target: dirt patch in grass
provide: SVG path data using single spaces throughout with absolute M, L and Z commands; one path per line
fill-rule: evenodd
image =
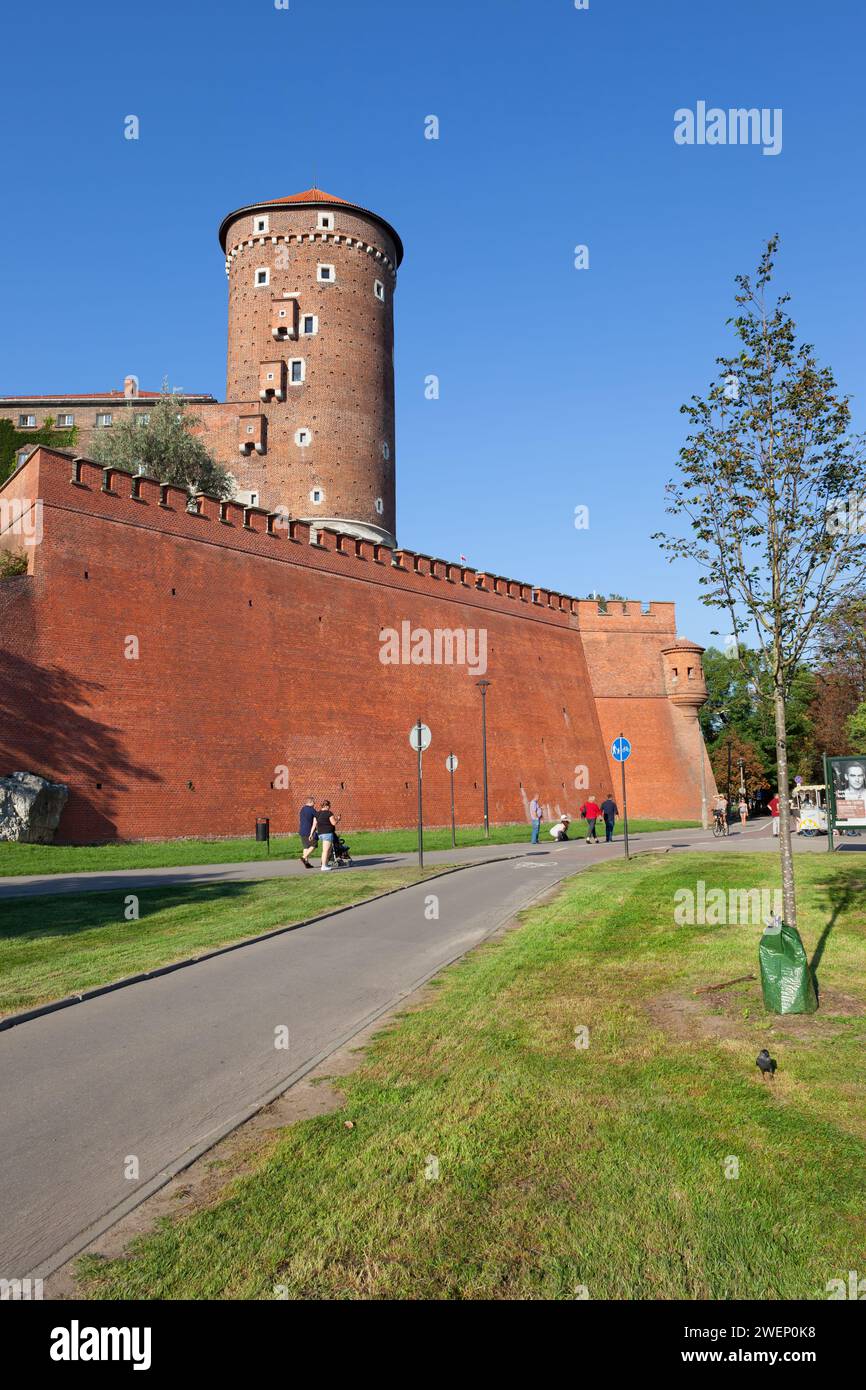
M 845 1030 L 839 1019 L 860 1018 L 866 1022 L 866 1006 L 862 1000 L 834 989 L 822 989 L 819 1010 L 813 1014 L 777 1016 L 765 1012 L 760 982 L 745 982 L 711 994 L 692 995 L 678 991 L 668 991 L 647 1001 L 644 1008 L 655 1025 L 671 1038 L 686 1042 L 719 1041 L 729 1039 L 746 1041 L 754 1038 L 756 1030 L 803 1039 L 828 1037 Z

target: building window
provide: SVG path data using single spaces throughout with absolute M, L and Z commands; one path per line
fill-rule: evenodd
M 62 428 L 68 428 L 74 426 L 74 415 L 67 413 L 58 415 L 57 420 L 57 427 Z
M 305 336 L 310 336 L 318 333 L 318 318 L 316 315 L 308 314 L 303 316 L 302 321 L 302 334 Z
M 150 413 L 144 412 L 146 413 L 138 413 L 135 417 L 135 422 L 137 427 L 142 428 L 149 425 L 151 417 Z
M 97 428 L 106 428 L 111 426 L 113 418 L 111 413 L 98 413 L 96 417 L 96 424 Z
M 331 213 L 319 212 L 318 217 L 318 230 L 333 230 L 334 226 L 334 215 Z
M 384 503 L 382 498 L 378 496 L 375 500 L 374 506 L 377 514 L 382 515 L 384 511 Z
M 267 215 L 256 215 L 253 220 L 253 228 L 254 232 L 260 234 L 269 232 L 269 220 Z
M 18 451 L 16 458 L 16 466 L 21 467 L 24 463 L 30 453 L 30 449 L 23 449 Z
M 383 282 L 376 280 L 374 283 L 374 293 L 377 299 L 384 302 L 385 296 L 385 290 Z
M 297 430 L 295 436 L 295 441 L 298 446 L 303 447 L 308 447 L 311 442 L 311 430 L 302 427 Z
M 390 448 L 388 442 L 382 442 L 382 452 L 383 458 L 387 461 L 390 457 Z
M 321 504 L 324 499 L 324 491 L 320 488 L 316 487 L 311 490 L 309 495 L 310 501 L 317 505 Z
M 19 428 L 24 428 L 35 427 L 36 423 L 36 419 L 35 415 L 27 414 L 20 414 L 18 418 L 18 424 Z
M 254 507 L 258 506 L 259 496 L 257 492 L 249 492 L 249 505 Z
M 261 287 L 268 286 L 270 273 L 268 268 L 262 267 L 264 268 L 257 268 L 255 272 L 255 287 Z
M 305 378 L 305 363 L 304 359 L 291 359 L 289 363 L 289 379 L 291 384 L 302 384 Z
M 335 270 L 333 265 L 319 264 L 317 268 L 317 278 L 320 283 L 331 283 L 335 281 Z

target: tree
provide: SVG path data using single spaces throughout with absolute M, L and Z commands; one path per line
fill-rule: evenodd
M 741 784 L 741 773 L 747 796 L 753 796 L 756 792 L 768 789 L 769 783 L 760 753 L 754 744 L 740 736 L 734 729 L 720 738 L 708 752 L 717 787 L 725 792 L 729 799 L 738 797 Z
M 200 422 L 198 418 L 187 413 L 184 401 L 170 392 L 164 382 L 159 402 L 150 408 L 148 419 L 131 409 L 124 410 L 116 424 L 96 435 L 92 452 L 95 460 L 104 464 L 146 474 L 162 482 L 184 487 L 192 495 L 203 493 L 223 499 L 233 496 L 233 483 L 227 469 L 217 463 L 203 441 L 192 432 Z
M 679 477 L 667 485 L 668 513 L 689 522 L 690 536 L 657 536 L 670 558 L 694 558 L 701 568 L 702 602 L 728 614 L 735 643 L 749 629 L 766 664 L 772 701 L 781 820 L 779 841 L 784 908 L 787 921 L 796 927 L 797 916 L 789 802 L 788 701 L 798 669 L 814 648 L 830 607 L 866 578 L 866 551 L 856 526 L 843 522 L 844 499 L 863 494 L 866 483 L 863 440 L 850 435 L 850 400 L 839 392 L 831 369 L 818 364 L 812 345 L 798 342 L 786 295 L 767 303 L 779 238 L 773 236 L 762 254 L 755 277 L 737 276 L 736 313 L 730 321 L 738 340 L 734 354 L 716 359 L 720 371 L 704 399 L 695 395 L 681 409 L 691 428 L 679 455 Z
M 866 701 L 859 705 L 857 709 L 847 720 L 847 732 L 852 751 L 858 754 L 866 754 Z

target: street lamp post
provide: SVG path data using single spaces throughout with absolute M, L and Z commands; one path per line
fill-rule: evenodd
M 484 812 L 484 829 L 485 837 L 489 838 L 489 812 L 488 789 L 487 740 L 486 709 L 486 695 L 491 683 L 489 680 L 482 679 L 475 683 L 480 690 L 482 698 L 482 740 L 483 762 L 483 790 Z

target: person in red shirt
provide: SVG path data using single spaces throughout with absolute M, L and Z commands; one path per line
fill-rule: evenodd
M 585 819 L 587 827 L 586 834 L 586 842 L 598 843 L 596 832 L 596 821 L 601 815 L 601 809 L 591 796 L 590 794 L 580 810 L 581 817 Z
M 774 836 L 778 837 L 779 833 L 779 826 L 780 806 L 778 793 L 776 793 L 767 805 L 772 818 L 772 832 Z

